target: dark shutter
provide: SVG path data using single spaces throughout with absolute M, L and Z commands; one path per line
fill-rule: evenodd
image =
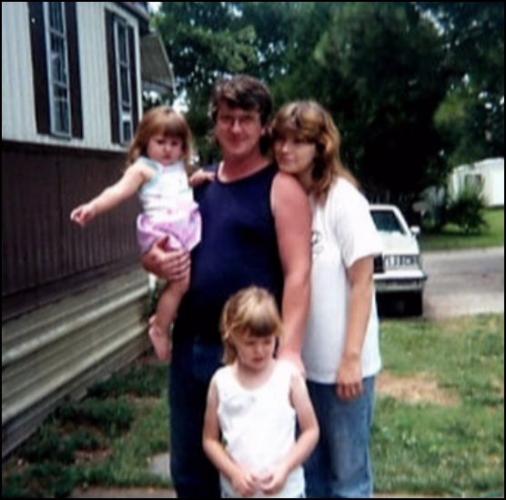
M 138 122 L 138 93 L 137 80 L 135 42 L 134 32 L 133 28 L 129 27 L 128 30 L 129 47 L 131 68 L 131 82 L 132 104 L 132 118 L 133 122 L 132 133 L 135 134 Z
M 106 10 L 106 41 L 108 65 L 110 112 L 111 126 L 111 138 L 113 143 L 120 144 L 118 106 L 118 89 L 116 69 L 116 62 L 114 36 L 114 14 L 111 12 Z
M 67 32 L 68 54 L 70 81 L 70 92 L 72 119 L 72 137 L 83 138 L 82 115 L 82 104 L 81 93 L 80 74 L 79 55 L 78 32 L 76 13 L 76 2 L 65 2 L 65 9 Z
M 50 117 L 46 50 L 46 45 L 44 23 L 43 2 L 28 2 L 31 45 L 32 62 L 34 85 L 34 93 L 37 131 L 40 134 L 50 134 Z

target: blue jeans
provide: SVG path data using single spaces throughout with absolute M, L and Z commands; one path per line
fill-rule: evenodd
M 338 398 L 335 384 L 321 384 L 308 381 L 307 385 L 320 427 L 320 438 L 316 448 L 304 466 L 306 482 L 306 493 L 309 498 L 364 498 L 372 496 L 373 484 L 372 466 L 369 445 L 374 403 L 374 376 L 363 379 L 364 392 L 360 398 L 350 401 L 345 401 Z
M 175 338 L 170 373 L 169 395 L 170 407 L 171 455 L 171 475 L 178 498 L 220 498 L 220 488 L 218 472 L 203 451 L 202 442 L 203 423 L 209 382 L 212 376 L 221 363 L 222 353 L 222 344 L 201 343 L 191 338 Z

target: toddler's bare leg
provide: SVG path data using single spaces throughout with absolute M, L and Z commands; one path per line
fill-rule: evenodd
M 178 308 L 182 298 L 188 289 L 188 280 L 180 280 L 167 285 L 163 291 L 158 302 L 157 307 L 156 316 L 154 322 L 154 328 L 149 328 L 149 335 L 157 356 L 159 360 L 166 361 L 170 360 L 172 346 L 170 336 L 169 329 L 176 316 Z

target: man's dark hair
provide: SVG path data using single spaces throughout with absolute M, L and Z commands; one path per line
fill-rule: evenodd
M 215 86 L 211 97 L 210 108 L 210 113 L 213 123 L 216 123 L 219 104 L 224 101 L 232 108 L 239 108 L 250 111 L 255 110 L 259 112 L 262 126 L 266 125 L 269 119 L 273 106 L 272 98 L 268 87 L 261 81 L 253 77 L 246 75 L 237 75 L 230 78 L 219 81 Z

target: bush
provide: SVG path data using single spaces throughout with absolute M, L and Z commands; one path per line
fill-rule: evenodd
M 462 228 L 466 234 L 473 233 L 480 233 L 487 225 L 484 217 L 485 201 L 481 189 L 476 187 L 467 186 L 452 200 L 448 204 L 446 217 L 448 222 L 453 223 Z

